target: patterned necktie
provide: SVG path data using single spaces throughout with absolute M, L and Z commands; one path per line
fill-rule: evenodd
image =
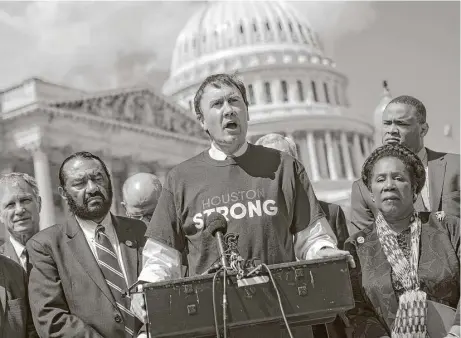
M 105 231 L 104 226 L 98 224 L 95 234 L 95 243 L 98 263 L 114 298 L 119 309 L 122 314 L 124 321 L 126 337 L 134 337 L 134 326 L 135 322 L 134 315 L 130 310 L 130 298 L 123 295 L 127 285 L 114 249 Z

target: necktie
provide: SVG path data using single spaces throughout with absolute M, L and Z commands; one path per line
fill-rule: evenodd
M 124 321 L 126 337 L 134 337 L 134 324 L 135 322 L 134 315 L 130 310 L 130 301 L 129 297 L 123 297 L 124 290 L 127 288 L 127 285 L 114 249 L 105 231 L 104 226 L 98 225 L 96 229 L 95 243 L 98 263 L 119 309 L 123 317 Z
M 27 251 L 25 248 L 23 251 L 23 254 L 25 258 L 25 267 L 24 267 L 27 273 L 27 276 L 31 275 L 30 274 L 31 268 L 32 270 L 32 265 L 29 260 L 29 256 Z

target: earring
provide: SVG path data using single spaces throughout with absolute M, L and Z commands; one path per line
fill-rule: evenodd
M 418 194 L 414 193 L 413 200 L 414 204 L 417 200 L 418 196 Z
M 372 202 L 375 202 L 375 199 L 373 195 L 371 195 Z

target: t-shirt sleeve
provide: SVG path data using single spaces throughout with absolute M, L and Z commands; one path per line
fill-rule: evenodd
M 293 219 L 290 230 L 293 234 L 301 231 L 314 224 L 316 221 L 325 216 L 325 215 L 321 208 L 313 189 L 312 185 L 305 169 L 299 161 L 295 161 L 295 183 L 294 210 Z
M 160 196 L 155 210 L 146 232 L 145 236 L 164 243 L 181 252 L 184 247 L 184 237 L 182 233 L 179 220 L 177 216 L 174 194 L 170 191 L 170 181 L 167 175 L 166 181 Z

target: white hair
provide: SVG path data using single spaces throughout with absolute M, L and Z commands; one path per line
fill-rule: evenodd
M 0 176 L 0 186 L 7 183 L 18 183 L 18 181 L 22 180 L 28 184 L 29 184 L 32 189 L 33 196 L 37 201 L 39 198 L 39 191 L 36 179 L 26 173 L 16 172 L 11 172 L 13 173 L 4 174 Z

